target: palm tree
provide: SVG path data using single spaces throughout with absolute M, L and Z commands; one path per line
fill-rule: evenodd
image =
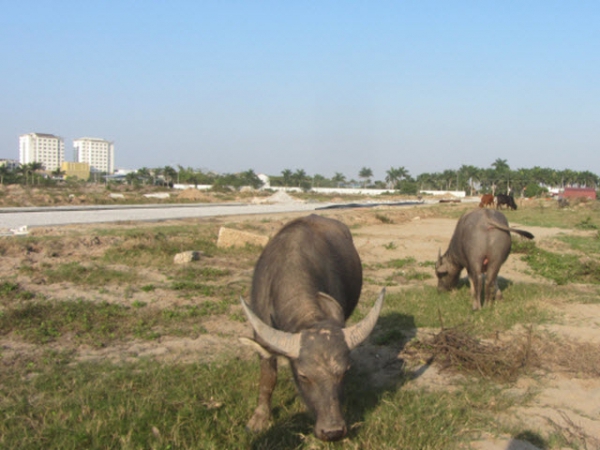
M 470 196 L 473 196 L 474 188 L 474 182 L 479 180 L 480 175 L 480 171 L 477 167 L 470 165 L 462 165 L 459 169 L 459 173 L 463 182 L 468 180 L 470 191 Z
M 366 167 L 363 167 L 359 172 L 359 177 L 364 179 L 363 186 L 364 187 L 366 186 L 365 185 L 370 183 L 370 179 L 373 175 L 373 173 L 371 169 Z
M 162 170 L 163 175 L 166 183 L 169 185 L 174 182 L 177 177 L 178 173 L 177 172 L 173 167 L 169 166 L 165 166 Z
M 318 174 L 314 174 L 312 182 L 314 187 L 318 187 L 326 181 L 326 178 L 322 175 Z
M 491 165 L 497 172 L 504 173 L 510 170 L 510 168 L 507 162 L 507 160 L 502 160 L 504 159 L 497 158 Z
M 3 185 L 4 179 L 4 178 L 9 176 L 11 173 L 11 172 L 6 165 L 2 165 L 1 167 L 0 165 L 0 185 Z
M 346 182 L 346 178 L 345 175 L 337 171 L 332 179 L 333 182 L 336 183 L 337 187 L 339 187 L 344 183 Z
M 259 189 L 263 185 L 263 181 L 257 176 L 253 169 L 250 169 L 246 171 L 239 174 L 240 184 L 244 186 L 250 186 L 255 189 Z
M 406 168 L 402 166 L 397 168 L 392 167 L 386 172 L 386 176 L 385 180 L 389 189 L 397 187 L 398 182 L 405 178 L 409 177 L 409 172 L 405 169 Z
M 437 188 L 436 178 L 434 174 L 430 173 L 422 173 L 417 176 L 416 180 L 420 187 L 419 188 L 420 191 Z
M 285 169 L 281 172 L 283 180 L 283 185 L 286 186 L 290 186 L 290 185 L 292 182 L 292 176 L 293 174 L 291 170 L 289 169 Z
M 51 172 L 52 176 L 58 178 L 63 178 L 66 172 L 64 171 L 59 167 L 60 168 L 58 168 Z
M 143 167 L 137 170 L 137 172 L 138 178 L 145 184 L 152 178 L 152 174 L 151 170 L 146 167 Z
M 33 185 L 33 180 L 35 172 L 36 172 L 43 169 L 43 164 L 39 162 L 33 162 L 25 164 L 24 164 L 20 166 L 19 170 L 25 177 L 25 184 L 27 185 L 29 180 L 29 176 L 31 176 L 31 180 Z
M 295 185 L 299 187 L 302 187 L 303 183 L 307 181 L 308 177 L 306 173 L 303 169 L 297 169 L 292 175 L 292 181 L 293 179 Z
M 441 174 L 441 178 L 446 184 L 446 190 L 451 190 L 451 186 L 453 181 L 458 178 L 457 177 L 457 171 L 449 169 L 447 169 Z M 458 188 L 458 182 L 457 184 L 457 190 Z

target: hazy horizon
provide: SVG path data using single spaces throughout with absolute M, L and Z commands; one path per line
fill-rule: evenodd
M 405 167 L 412 176 L 470 165 L 486 169 L 497 159 L 506 160 L 511 169 L 539 167 L 600 173 L 600 3 L 594 2 L 395 2 L 237 2 L 147 1 L 63 2 L 28 0 L 2 3 L 0 54 L 1 95 L 0 158 L 18 159 L 18 136 L 31 132 L 51 133 L 65 138 L 65 158 L 72 161 L 72 141 L 85 135 L 115 142 L 116 168 L 180 166 L 229 173 L 249 170 L 276 176 L 287 169 L 332 177 L 336 171 L 355 179 L 363 166 L 373 169 L 374 179 L 382 180 L 390 167 Z

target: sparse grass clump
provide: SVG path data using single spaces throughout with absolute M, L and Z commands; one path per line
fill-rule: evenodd
M 575 254 L 555 253 L 537 248 L 523 257 L 523 258 L 536 273 L 554 281 L 559 285 L 563 285 L 571 283 L 591 283 L 596 284 L 600 283 L 600 265 L 597 260 L 586 258 L 581 258 Z
M 8 281 L 0 281 L 0 304 L 6 305 L 10 305 L 16 300 L 29 300 L 34 298 L 36 294 L 27 290 L 23 289 L 20 284 L 12 281 Z
M 181 335 L 185 332 L 192 337 L 203 329 L 198 327 L 198 319 L 214 315 L 227 313 L 233 301 L 213 301 L 207 300 L 199 304 L 163 309 L 152 307 L 139 300 L 134 301 L 131 306 L 126 306 L 104 302 L 92 302 L 79 299 L 74 301 L 30 301 L 7 308 L 0 315 L 0 335 L 6 335 L 13 333 L 25 341 L 41 345 L 56 341 L 67 336 L 77 343 L 100 347 L 116 342 L 133 338 L 154 339 L 164 335 Z
M 55 283 L 70 282 L 77 285 L 102 286 L 113 283 L 122 284 L 136 282 L 137 276 L 136 272 L 132 269 L 120 270 L 108 267 L 106 265 L 96 264 L 84 265 L 78 262 L 69 262 L 47 268 L 43 271 L 49 283 Z
M 384 214 L 378 213 L 375 216 L 375 218 L 384 224 L 390 224 L 394 223 L 392 219 L 388 216 Z

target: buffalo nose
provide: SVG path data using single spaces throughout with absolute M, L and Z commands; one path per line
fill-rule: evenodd
M 337 429 L 327 430 L 320 430 L 318 437 L 325 441 L 334 441 L 342 439 L 346 435 L 347 431 L 345 426 Z

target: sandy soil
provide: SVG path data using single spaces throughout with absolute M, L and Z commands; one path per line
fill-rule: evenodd
M 355 210 L 323 211 L 324 215 L 338 218 L 351 226 L 359 253 L 367 268 L 383 260 L 412 257 L 418 262 L 434 261 L 440 249 L 445 251 L 457 220 L 436 218 L 428 207 L 384 208 L 374 211 Z M 560 428 L 584 436 L 586 449 L 600 448 L 600 379 L 563 370 L 539 374 L 534 378 L 520 379 L 514 388 L 516 396 L 534 387 L 540 392 L 531 406 L 518 408 L 499 419 L 511 423 L 527 423 L 529 429 L 547 432 Z M 225 348 L 230 355 L 245 358 L 250 357 L 248 348 L 238 343 L 238 336 L 251 335 L 249 325 L 219 316 L 213 316 L 202 324 L 209 332 L 195 337 L 166 337 L 153 341 L 130 341 L 99 349 L 81 346 L 75 349 L 79 362 L 101 358 L 117 362 L 148 356 L 167 361 L 184 361 L 211 360 L 221 357 Z M 600 344 L 600 304 L 548 304 L 564 317 L 560 325 L 551 325 L 546 328 L 567 341 Z M 49 297 L 62 298 L 87 296 L 91 300 L 131 302 L 148 297 L 144 292 L 126 296 L 116 290 L 108 290 L 104 293 L 84 293 L 69 285 L 53 286 L 18 275 L 17 279 L 30 290 L 43 292 Z M 110 242 L 92 237 L 71 237 L 69 226 L 34 230 L 36 234 L 65 235 L 69 250 L 60 250 L 54 261 L 88 258 L 95 254 L 101 254 Z M 355 350 L 354 358 L 371 358 L 370 365 L 379 375 L 382 382 L 404 370 L 396 350 L 384 347 L 375 351 L 368 344 Z M 251 223 L 258 232 L 271 236 L 295 214 L 282 214 L 268 217 L 231 217 L 224 219 L 210 219 L 216 223 Z M 442 375 L 433 367 L 415 367 L 414 380 L 408 383 L 406 388 L 426 386 L 431 389 L 450 389 L 452 384 L 447 374 Z M 544 279 L 531 275 L 518 256 L 511 255 L 499 274 L 514 282 L 550 283 Z M 471 444 L 470 448 L 479 450 L 522 449 L 538 448 L 511 436 L 490 437 Z M 24 353 L 41 351 L 35 346 L 1 336 L 2 359 L 7 361 Z M 47 253 L 33 251 L 26 255 L 8 253 L 0 262 L 0 270 L 7 276 L 15 271 L 25 257 L 31 260 L 47 258 Z M 152 305 L 160 307 L 186 302 L 170 291 L 153 292 Z M 548 228 L 525 227 L 535 235 L 538 246 L 543 246 L 564 230 Z M 247 267 L 236 269 L 234 264 L 234 272 L 229 280 L 249 287 L 251 272 Z M 377 283 L 366 283 L 363 295 L 372 298 L 379 289 Z M 376 280 L 385 278 L 385 271 L 367 269 L 365 275 Z M 407 284 L 425 283 L 435 285 L 435 277 L 424 281 L 412 281 Z M 49 345 L 59 347 L 70 346 L 69 342 L 59 341 Z M 383 215 L 390 221 L 384 224 L 375 214 Z M 401 290 L 404 284 L 390 288 L 390 292 Z M 128 224 L 123 227 L 146 226 L 139 224 Z M 158 273 L 147 275 L 161 278 Z

